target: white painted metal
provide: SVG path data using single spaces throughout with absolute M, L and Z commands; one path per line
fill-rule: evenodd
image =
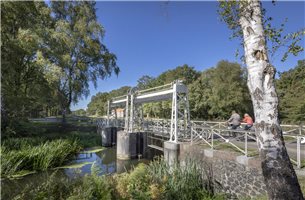
M 134 120 L 134 110 L 135 112 L 134 105 L 134 94 L 131 94 L 130 109 L 129 123 L 128 132 L 133 132 Z
M 185 137 L 186 133 L 187 135 L 189 125 L 188 124 L 190 120 L 189 112 L 188 97 L 188 91 L 186 86 L 182 82 L 178 80 L 170 84 L 140 91 L 135 91 L 131 90 L 126 96 L 117 97 L 112 99 L 109 104 L 108 109 L 109 110 L 113 107 L 125 106 L 126 111 L 125 120 L 125 130 L 129 132 L 133 132 L 135 130 L 140 130 L 143 126 L 143 117 L 141 108 L 143 103 L 154 102 L 168 100 L 172 99 L 172 117 L 171 124 L 170 141 L 174 142 L 178 142 L 178 137 L 180 136 Z M 110 115 L 110 111 L 106 114 Z
M 127 131 L 128 131 L 129 125 L 129 120 L 128 115 L 129 117 L 129 100 L 130 96 L 128 94 L 126 98 L 125 113 L 125 123 L 124 130 Z
M 109 100 L 108 100 L 107 104 L 108 102 L 107 109 L 107 126 L 109 126 L 110 114 L 110 102 Z

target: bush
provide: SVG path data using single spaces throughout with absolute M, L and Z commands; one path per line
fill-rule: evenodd
M 170 168 L 163 159 L 160 158 L 153 161 L 148 165 L 140 164 L 132 171 L 129 173 L 125 173 L 115 176 L 116 182 L 116 191 L 120 199 L 166 199 L 183 199 L 187 200 L 192 199 L 225 199 L 221 196 L 216 196 L 211 192 L 206 189 L 207 184 L 203 178 L 203 171 L 199 167 L 200 165 L 194 161 L 187 161 L 184 167 L 177 165 Z
M 108 179 L 111 177 L 102 176 L 98 176 L 98 173 L 95 172 L 95 170 L 92 170 L 92 174 L 83 176 L 85 177 L 78 176 L 72 179 L 66 177 L 58 171 L 53 172 L 51 176 L 44 182 L 40 186 L 36 187 L 30 185 L 24 189 L 21 193 L 14 198 L 14 200 L 22 200 L 29 199 L 38 200 L 42 199 L 59 200 L 67 199 L 68 200 L 94 200 L 92 199 L 101 200 L 108 200 L 112 199 L 111 192 L 113 186 L 109 184 Z M 93 164 L 93 169 L 95 166 Z

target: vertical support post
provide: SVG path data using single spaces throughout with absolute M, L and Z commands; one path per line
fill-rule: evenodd
M 108 99 L 108 101 L 107 104 L 108 102 L 107 109 L 107 120 L 106 125 L 109 126 L 110 122 L 110 102 Z
M 126 98 L 126 106 L 125 110 L 126 108 L 125 113 L 125 127 L 124 128 L 126 132 L 128 132 L 129 126 L 129 93 Z
M 191 130 L 190 129 L 191 133 L 191 146 L 193 143 L 193 126 L 192 122 L 190 122 Z
M 300 146 L 301 141 L 300 143 L 301 137 L 299 136 L 297 136 L 297 168 L 300 169 L 301 167 L 301 149 L 300 151 L 301 144 Z
M 185 127 L 186 135 L 188 138 L 191 130 L 190 123 L 190 111 L 189 106 L 188 93 L 188 89 L 186 88 L 185 99 L 184 98 L 185 102 L 184 101 L 185 105 L 185 108 L 184 106 L 185 110 L 184 113 L 185 117 L 184 117 L 186 121 L 185 123 Z
M 140 108 L 140 127 L 139 127 L 141 130 L 142 132 L 144 129 L 144 117 L 143 110 L 143 106 L 141 103 Z
M 177 86 L 176 81 L 173 85 L 173 91 L 172 106 L 171 123 L 170 140 L 171 141 L 177 143 L 177 132 L 178 118 L 178 114 L 177 97 Z
M 135 110 L 134 105 L 134 94 L 131 94 L 130 103 L 130 113 L 129 124 L 129 128 L 128 132 L 133 132 L 134 118 L 134 108 Z
M 245 155 L 247 158 L 248 154 L 248 148 L 247 150 L 248 146 L 247 137 L 247 132 L 245 132 L 245 139 L 244 137 L 245 141 Z
M 117 127 L 117 123 L 118 125 L 117 120 L 117 110 L 115 106 L 114 111 L 114 121 L 112 125 L 112 126 Z
M 213 130 L 211 136 L 212 137 L 211 140 L 212 149 L 214 149 L 214 139 Z

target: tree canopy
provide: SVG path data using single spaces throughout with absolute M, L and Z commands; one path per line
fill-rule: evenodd
M 1 36 L 2 84 L 1 105 L 3 128 L 13 121 L 23 120 L 29 117 L 37 117 L 41 116 L 62 114 L 69 111 L 71 103 L 76 103 L 80 99 L 89 95 L 89 82 L 92 82 L 95 86 L 98 79 L 109 77 L 112 73 L 119 74 L 119 69 L 116 63 L 116 56 L 108 50 L 102 41 L 105 31 L 103 27 L 97 20 L 94 2 L 77 1 L 51 2 L 49 3 L 28 1 L 30 2 L 1 2 Z
M 295 68 L 291 69 L 286 72 L 280 73 L 280 78 L 276 82 L 277 90 L 280 102 L 279 112 L 283 121 L 288 122 L 305 122 L 305 60 L 300 60 Z
M 185 70 L 195 74 L 188 80 L 191 84 L 188 84 L 189 92 L 189 97 L 191 116 L 192 119 L 216 120 L 223 120 L 228 118 L 232 110 L 235 110 L 241 114 L 248 113 L 253 117 L 253 111 L 251 99 L 247 85 L 247 71 L 240 64 L 223 60 L 215 66 L 201 72 L 190 70 Z M 304 79 L 304 60 L 300 60 L 297 66 L 286 72 L 282 72 L 276 80 L 276 84 L 280 100 L 279 104 L 280 108 L 280 113 L 282 121 L 289 123 L 297 123 L 304 122 L 304 94 L 305 88 Z M 94 96 L 92 96 L 91 101 L 88 105 L 87 111 L 89 115 L 97 115 L 102 116 L 107 114 L 107 101 L 111 98 L 126 94 L 130 86 L 125 86 L 118 89 L 103 93 L 98 93 Z M 169 83 L 176 79 L 170 78 L 170 74 L 175 74 L 176 71 L 183 71 L 180 66 L 175 69 L 169 70 L 156 77 L 145 75 L 139 78 L 137 86 L 138 89 L 146 89 Z M 146 117 L 167 118 L 170 116 L 171 106 L 171 101 L 163 101 L 165 102 L 149 103 L 143 105 L 143 112 Z M 183 78 L 183 72 L 181 74 L 179 79 Z
M 223 119 L 228 118 L 232 110 L 235 110 L 241 113 L 246 113 L 252 114 L 251 99 L 247 88 L 246 79 L 246 75 L 245 71 L 239 64 L 235 63 L 231 63 L 227 61 L 220 61 L 215 68 L 211 68 L 207 70 L 202 72 L 200 77 L 192 84 L 190 86 L 190 105 L 193 118 L 214 119 Z

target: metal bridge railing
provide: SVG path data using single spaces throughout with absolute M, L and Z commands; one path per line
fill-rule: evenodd
M 195 121 L 191 121 L 191 143 L 196 144 L 202 143 L 208 145 L 212 149 L 214 149 L 225 144 L 227 148 L 232 148 L 237 151 L 240 152 L 246 156 L 249 156 L 249 149 L 257 149 L 256 138 L 254 130 L 236 130 L 228 129 L 224 122 L 215 122 Z M 302 168 L 302 160 L 305 160 L 305 127 L 296 125 L 281 125 L 286 146 L 290 155 L 291 160 L 298 168 Z
M 230 148 L 247 156 L 251 156 L 252 153 L 257 153 L 257 148 L 255 132 L 254 130 L 248 130 L 234 129 L 236 130 L 229 129 L 225 122 L 199 121 L 192 121 L 185 127 L 185 123 L 181 120 L 178 127 L 179 131 L 178 137 L 180 142 L 185 141 L 190 142 L 193 144 L 207 144 L 211 149 L 215 149 L 219 147 Z M 305 160 L 305 156 L 302 159 L 302 152 L 305 155 L 305 133 L 305 127 L 296 125 L 281 125 L 286 146 L 291 146 L 288 148 L 293 150 L 296 156 L 290 156 L 293 163 L 297 165 L 298 169 L 302 167 L 302 160 Z M 165 139 L 170 137 L 171 121 L 168 119 L 144 119 L 142 128 L 144 131 L 158 134 Z M 111 119 L 109 125 L 124 128 L 125 123 L 124 119 Z M 100 119 L 96 121 L 99 128 L 106 126 L 107 119 Z M 254 148 L 255 152 L 252 151 Z

